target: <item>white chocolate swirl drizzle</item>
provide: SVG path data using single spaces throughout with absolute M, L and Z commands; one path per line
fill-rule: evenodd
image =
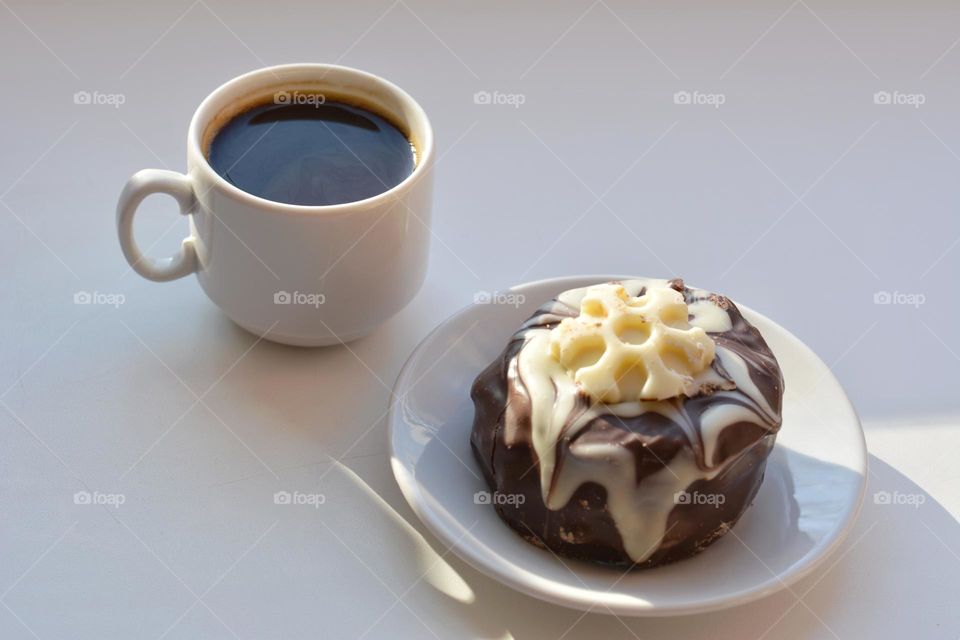
M 531 441 L 537 457 L 544 503 L 551 511 L 563 508 L 582 484 L 593 482 L 605 488 L 609 513 L 620 533 L 625 551 L 636 562 L 642 562 L 656 550 L 665 535 L 668 517 L 675 506 L 675 495 L 698 480 L 711 479 L 724 470 L 732 458 L 714 463 L 717 443 L 723 430 L 734 423 L 750 422 L 774 432 L 781 419 L 752 379 L 749 365 L 738 354 L 705 336 L 731 331 L 733 321 L 730 313 L 705 291 L 686 289 L 692 296 L 686 305 L 690 323 L 671 320 L 683 337 L 691 337 L 687 360 L 647 387 L 652 375 L 621 387 L 613 387 L 609 378 L 600 378 L 597 395 L 608 400 L 584 402 L 584 385 L 577 383 L 577 367 L 566 368 L 563 362 L 563 340 L 570 349 L 572 336 L 597 335 L 581 328 L 552 334 L 550 325 L 572 324 L 584 301 L 598 288 L 581 288 L 564 292 L 521 327 L 514 337 L 524 342 L 509 366 L 525 387 L 530 401 Z M 650 412 L 658 413 L 681 427 L 692 447 L 681 449 L 662 469 L 637 481 L 636 459 L 632 451 L 616 442 L 579 443 L 575 455 L 564 456 L 562 467 L 557 468 L 557 450 L 561 438 L 571 439 L 595 418 L 606 415 L 629 419 Z M 669 288 L 668 280 L 636 279 L 617 283 L 624 291 L 615 295 L 622 299 Z M 711 404 L 694 421 L 688 415 L 681 395 L 666 396 L 668 388 L 688 397 L 703 392 L 712 393 Z M 521 434 L 505 432 L 508 445 L 518 440 Z M 692 452 L 702 449 L 702 461 Z M 506 425 L 517 425 L 517 420 L 507 419 Z

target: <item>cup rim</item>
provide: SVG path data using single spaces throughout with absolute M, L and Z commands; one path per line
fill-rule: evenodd
M 332 215 L 373 208 L 396 199 L 429 171 L 432 165 L 434 150 L 434 136 L 432 127 L 426 113 L 417 101 L 399 86 L 375 74 L 347 66 L 323 63 L 290 63 L 259 68 L 237 76 L 225 82 L 212 91 L 198 106 L 191 119 L 188 132 L 188 154 L 198 161 L 187 169 L 191 174 L 195 170 L 201 171 L 205 178 L 234 198 L 254 207 L 265 208 L 284 213 L 314 215 L 319 214 Z M 367 84 L 380 84 L 407 106 L 414 115 L 411 121 L 419 121 L 424 134 L 417 147 L 417 162 L 412 172 L 398 184 L 385 191 L 364 199 L 329 205 L 301 205 L 281 202 L 264 198 L 247 192 L 226 180 L 213 169 L 203 149 L 203 139 L 206 128 L 218 112 L 207 114 L 212 104 L 225 93 L 255 78 L 264 78 L 263 87 L 275 84 L 278 74 L 294 71 L 309 71 L 318 74 L 320 79 L 332 71 L 343 72 L 355 76 Z

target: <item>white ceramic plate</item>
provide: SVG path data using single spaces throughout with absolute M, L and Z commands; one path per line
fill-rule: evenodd
M 730 533 L 696 557 L 655 569 L 626 572 L 558 558 L 527 543 L 503 523 L 489 504 L 476 504 L 474 493 L 488 490 L 468 444 L 474 409 L 468 393 L 475 376 L 499 354 L 511 334 L 537 307 L 563 290 L 611 280 L 619 276 L 584 276 L 552 279 L 518 286 L 489 303 L 470 306 L 442 323 L 414 351 L 396 381 L 389 422 L 394 474 L 411 507 L 442 543 L 478 570 L 518 590 L 544 600 L 579 609 L 639 616 L 674 615 L 709 611 L 742 604 L 777 591 L 809 573 L 833 551 L 849 531 L 857 515 L 865 489 L 866 449 L 858 417 L 830 370 L 809 348 L 775 322 L 738 304 L 745 316 L 759 329 L 779 360 L 786 382 L 782 428 L 767 466 L 765 479 L 755 501 Z

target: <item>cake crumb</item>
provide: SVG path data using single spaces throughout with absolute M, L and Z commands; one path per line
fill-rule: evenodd
M 711 301 L 722 310 L 729 310 L 732 305 L 731 301 L 727 297 L 713 293 L 707 298 Z

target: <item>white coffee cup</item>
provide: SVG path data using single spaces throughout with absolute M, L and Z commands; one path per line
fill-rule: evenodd
M 304 347 L 337 344 L 363 336 L 402 309 L 413 298 L 423 282 L 427 266 L 432 194 L 433 132 L 424 110 L 401 88 L 375 75 L 346 67 L 322 64 L 291 64 L 257 70 L 228 81 L 208 96 L 197 109 L 190 124 L 187 143 L 187 174 L 147 168 L 128 180 L 117 205 L 117 223 L 121 249 L 133 269 L 149 280 L 168 281 L 195 273 L 207 296 L 238 325 L 270 340 Z M 207 161 L 207 147 L 216 131 L 238 113 L 259 103 L 282 100 L 299 92 L 351 103 L 387 117 L 407 133 L 418 155 L 414 172 L 399 184 L 371 198 L 337 205 L 305 206 L 273 202 L 243 191 L 218 175 Z M 133 218 L 141 200 L 153 193 L 169 194 L 179 203 L 180 212 L 190 218 L 190 233 L 175 256 L 160 260 L 142 255 L 133 237 Z

